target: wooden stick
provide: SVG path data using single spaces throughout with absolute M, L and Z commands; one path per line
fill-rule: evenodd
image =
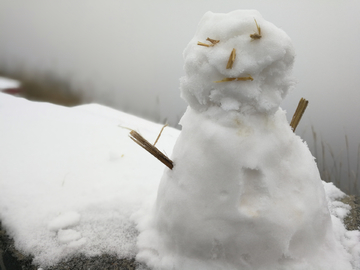
M 173 161 L 171 160 L 166 156 L 159 150 L 153 145 L 150 143 L 137 132 L 133 130 L 132 130 L 129 135 L 132 140 L 142 147 L 151 154 L 159 160 L 170 169 L 172 169 L 174 165 L 173 166 Z
M 308 105 L 308 100 L 301 98 L 301 100 L 300 100 L 296 110 L 291 121 L 290 125 L 292 128 L 294 133 L 298 125 Z
M 234 61 L 235 61 L 236 55 L 236 50 L 234 47 L 229 57 L 228 63 L 227 64 L 226 69 L 232 69 Z
M 248 80 L 252 81 L 255 80 L 251 77 L 253 76 L 247 76 L 249 77 L 245 77 L 229 78 L 225 78 L 219 81 L 215 81 L 215 83 L 227 82 L 232 81 L 248 81 Z

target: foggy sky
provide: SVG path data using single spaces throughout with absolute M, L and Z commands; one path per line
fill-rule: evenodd
M 52 71 L 60 76 L 68 78 L 76 86 L 85 90 L 83 94 L 90 100 L 94 100 L 140 116 L 160 122 L 166 121 L 175 126 L 187 106 L 180 97 L 179 88 L 179 78 L 184 75 L 182 52 L 194 34 L 199 20 L 206 11 L 221 12 L 229 12 L 236 9 L 257 9 L 265 19 L 280 27 L 292 38 L 297 56 L 295 61 L 294 74 L 298 81 L 296 89 L 290 93 L 281 105 L 287 112 L 290 120 L 300 98 L 303 97 L 309 100 L 309 106 L 297 131 L 310 145 L 314 143 L 312 139 L 311 126 L 315 128 L 318 138 L 329 144 L 339 159 L 346 156 L 345 148 L 345 134 L 349 137 L 352 167 L 356 168 L 357 148 L 360 142 L 359 116 L 360 84 L 360 2 L 355 0 L 338 1 L 326 0 L 240 1 L 228 0 L 220 1 L 210 0 L 184 1 L 155 0 L 151 1 L 91 0 L 64 0 L 60 1 L 36 0 L 0 0 L 0 65 L 4 65 L 8 68 L 20 68 Z

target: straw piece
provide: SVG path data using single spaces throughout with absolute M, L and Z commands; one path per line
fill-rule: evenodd
M 247 77 L 228 78 L 225 78 L 221 80 L 217 81 L 214 82 L 216 83 L 226 82 L 233 81 L 248 81 L 248 80 L 252 81 L 255 80 L 251 77 L 253 76 L 249 76 Z
M 236 50 L 234 47 L 229 57 L 228 63 L 227 64 L 226 69 L 232 69 L 234 61 L 235 61 L 236 55 Z
M 212 39 L 210 38 L 205 39 L 211 43 L 212 44 L 207 44 L 199 41 L 197 44 L 198 45 L 208 47 L 212 47 L 221 41 L 219 40 Z
M 137 132 L 133 130 L 132 130 L 129 135 L 132 140 L 142 147 L 151 154 L 159 160 L 170 169 L 172 169 L 174 165 L 173 166 L 173 161 L 171 160 L 160 151 L 153 145 L 151 144 Z
M 153 145 L 154 146 L 155 146 L 159 139 L 164 129 L 164 128 L 168 126 L 168 124 L 165 124 L 162 128 L 158 136 Z
M 304 112 L 306 109 L 308 105 L 308 100 L 301 98 L 301 100 L 300 100 L 296 110 L 291 121 L 290 125 L 292 128 L 295 133 L 296 128 L 298 125 L 302 117 Z
M 209 38 L 205 39 L 210 42 L 214 45 L 220 42 L 220 40 L 216 40 Z
M 210 47 L 215 46 L 213 44 L 209 45 L 210 44 L 203 43 L 199 41 L 197 44 L 198 45 L 208 47 Z
M 261 29 L 259 25 L 258 25 L 256 20 L 254 17 L 254 21 L 255 21 L 258 33 L 251 34 L 250 37 L 254 40 L 260 39 L 262 37 L 261 33 Z

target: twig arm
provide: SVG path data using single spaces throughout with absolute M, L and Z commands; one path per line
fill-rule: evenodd
M 295 133 L 296 128 L 298 125 L 308 105 L 308 100 L 301 98 L 301 100 L 300 100 L 296 110 L 291 121 L 290 125 Z
M 133 130 L 132 130 L 129 135 L 132 140 L 142 147 L 151 154 L 159 160 L 170 169 L 172 169 L 174 165 L 173 166 L 173 161 L 171 160 L 160 151 L 160 150 L 150 143 L 137 132 Z

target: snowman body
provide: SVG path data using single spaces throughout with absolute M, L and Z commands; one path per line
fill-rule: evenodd
M 171 156 L 175 166 L 172 170 L 166 169 L 160 184 L 155 206 L 139 226 L 140 234 L 138 240 L 139 253 L 137 258 L 155 269 L 180 269 L 185 270 L 208 269 L 352 269 L 345 259 L 344 251 L 336 245 L 332 232 L 332 225 L 324 190 L 316 164 L 307 146 L 291 129 L 279 104 L 295 82 L 290 74 L 294 58 L 294 52 L 289 38 L 284 32 L 265 20 L 255 11 L 237 11 L 226 14 L 206 13 L 199 25 L 195 36 L 184 52 L 186 76 L 181 79 L 182 97 L 190 104 L 181 121 L 182 129 Z M 204 42 L 208 37 L 219 41 L 215 45 L 211 43 L 209 47 L 198 45 L 198 41 Z M 235 47 L 236 57 L 231 68 L 226 68 L 231 52 Z M 261 38 L 255 40 L 249 36 L 259 30 L 261 26 Z M 249 78 L 253 79 L 221 81 L 225 78 Z M 323 261 L 324 256 L 328 258 L 328 263 Z

